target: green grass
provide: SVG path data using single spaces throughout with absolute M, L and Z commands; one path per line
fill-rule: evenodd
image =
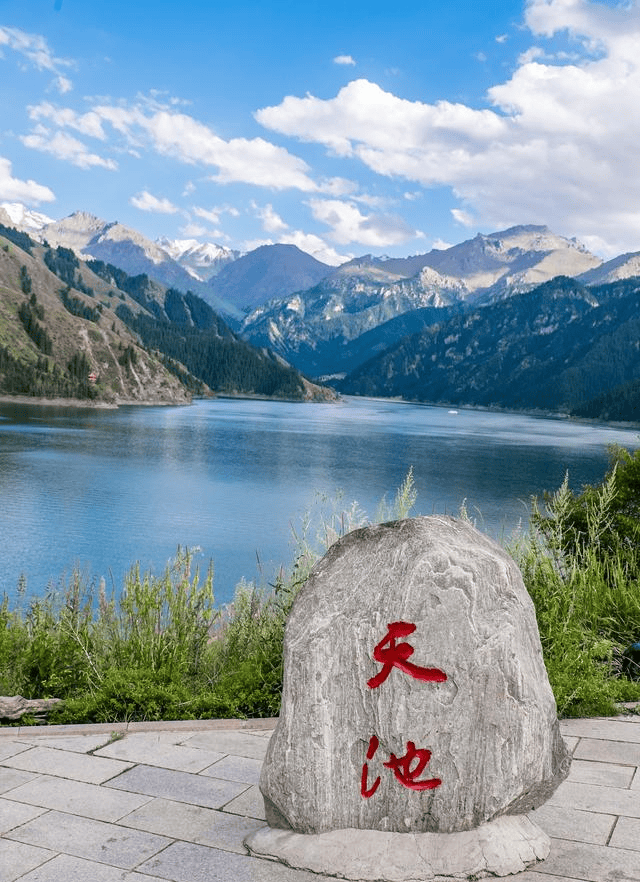
M 338 537 L 370 521 L 355 502 L 344 507 L 340 499 L 318 498 L 319 516 L 305 518 L 297 534 L 293 565 L 265 589 L 244 581 L 237 587 L 233 603 L 219 609 L 215 604 L 212 567 L 200 575 L 189 552 L 179 549 L 175 560 L 159 578 L 132 568 L 117 599 L 106 595 L 104 583 L 94 585 L 75 572 L 68 583 L 27 604 L 22 585 L 15 608 L 5 598 L 0 607 L 0 694 L 37 698 L 58 697 L 65 701 L 49 714 L 49 723 L 277 716 L 281 697 L 284 628 L 291 605 L 315 561 Z M 535 606 L 545 662 L 561 716 L 607 715 L 616 712 L 619 701 L 640 700 L 640 683 L 621 676 L 622 651 L 640 637 L 640 555 L 636 543 L 612 541 L 612 513 L 617 490 L 615 468 L 600 488 L 592 488 L 584 501 L 586 532 L 575 542 L 575 510 L 578 503 L 564 484 L 541 511 L 534 499 L 530 531 L 511 547 Z M 416 498 L 410 471 L 390 506 L 383 501 L 374 521 L 408 516 Z

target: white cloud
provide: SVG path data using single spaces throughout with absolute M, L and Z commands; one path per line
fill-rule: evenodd
M 181 234 L 187 237 L 199 238 L 205 236 L 208 231 L 206 227 L 196 223 L 190 222 L 180 228 Z
M 408 226 L 403 219 L 395 215 L 372 214 L 368 216 L 363 215 L 355 204 L 338 200 L 328 200 L 312 199 L 309 204 L 315 219 L 331 227 L 330 238 L 339 244 L 355 243 L 376 248 L 400 244 L 415 238 L 418 234 Z
M 68 92 L 72 87 L 71 81 L 61 73 L 61 69 L 72 67 L 74 63 L 70 60 L 56 57 L 50 49 L 46 40 L 43 36 L 26 32 L 20 29 L 0 26 L 0 48 L 4 46 L 15 51 L 33 65 L 38 70 L 47 71 L 56 75 L 52 83 L 62 94 Z
M 475 222 L 474 217 L 468 212 L 461 209 L 452 209 L 451 213 L 455 221 L 466 227 L 473 227 Z
M 353 258 L 354 254 L 341 254 L 328 244 L 320 237 L 314 234 L 305 233 L 302 231 L 292 231 L 278 240 L 284 244 L 292 244 L 314 257 L 318 260 L 332 266 L 337 266 Z
M 60 129 L 69 128 L 82 134 L 103 141 L 107 138 L 100 117 L 92 111 L 82 114 L 78 114 L 72 109 L 58 107 L 49 102 L 43 102 L 28 107 L 29 116 L 35 123 L 44 120 Z
M 42 202 L 50 202 L 55 200 L 55 195 L 49 188 L 31 180 L 23 181 L 12 176 L 12 166 L 10 160 L 0 156 L 0 200 L 17 201 L 29 204 L 38 204 Z
M 265 232 L 276 234 L 277 233 L 289 229 L 288 225 L 275 211 L 270 203 L 263 206 L 259 206 L 254 202 L 252 206 L 262 223 Z
M 196 216 L 217 226 L 220 223 L 221 211 L 220 209 L 213 209 L 209 210 L 198 207 L 194 207 L 193 211 Z
M 117 170 L 117 163 L 111 159 L 106 159 L 89 151 L 87 147 L 75 137 L 59 131 L 54 134 L 39 124 L 32 134 L 20 137 L 23 144 L 28 147 L 46 153 L 84 169 L 88 169 L 92 167 L 101 167 L 111 170 Z
M 339 55 L 333 58 L 333 62 L 338 65 L 354 66 L 356 63 L 351 55 Z
M 140 193 L 130 198 L 130 204 L 136 208 L 143 211 L 166 214 L 176 214 L 179 210 L 171 201 L 165 198 L 158 198 L 145 190 Z
M 512 76 L 488 90 L 489 108 L 444 101 L 429 103 L 405 100 L 364 79 L 351 81 L 331 99 L 286 96 L 279 105 L 261 109 L 254 115 L 263 126 L 286 135 L 325 145 L 330 153 L 359 160 L 377 174 L 405 179 L 426 186 L 448 185 L 460 201 L 460 212 L 473 214 L 482 226 L 528 222 L 547 223 L 557 231 L 583 238 L 597 236 L 619 251 L 640 249 L 640 177 L 637 173 L 637 146 L 640 141 L 640 3 L 610 5 L 584 0 L 528 0 L 525 23 L 538 41 L 561 37 L 545 51 L 536 45 L 522 56 Z M 333 214 L 331 224 L 340 241 L 351 241 L 363 225 L 356 215 L 343 209 Z M 366 226 L 364 239 L 375 240 L 377 235 Z M 564 51 L 550 52 L 560 44 Z M 328 201 L 322 211 L 328 217 Z
M 309 193 L 320 192 L 322 188 L 310 177 L 310 169 L 304 160 L 262 138 L 236 138 L 226 141 L 215 134 L 209 127 L 190 116 L 160 105 L 155 97 L 130 106 L 98 103 L 87 113 L 80 115 L 68 108 L 58 108 L 46 102 L 30 109 L 33 120 L 46 119 L 61 129 L 69 128 L 103 140 L 106 136 L 107 126 L 124 139 L 126 150 L 139 157 L 144 149 L 150 149 L 161 155 L 172 157 L 183 163 L 218 168 L 211 180 L 221 183 L 244 183 L 277 190 L 296 189 Z M 29 146 L 46 149 L 40 138 L 28 136 L 22 140 Z M 326 186 L 335 187 L 337 183 L 329 181 Z

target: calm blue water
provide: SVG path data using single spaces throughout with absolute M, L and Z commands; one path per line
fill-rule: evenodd
M 414 513 L 458 513 L 462 500 L 479 527 L 497 538 L 528 518 L 530 496 L 558 488 L 567 470 L 573 488 L 599 481 L 608 467 L 607 444 L 614 442 L 633 449 L 640 445 L 638 430 L 619 430 L 533 417 L 431 407 L 368 399 L 348 399 L 336 405 L 217 399 L 174 408 L 130 407 L 107 411 L 0 404 L 0 591 L 13 597 L 21 573 L 25 575 L 29 595 L 40 595 L 78 564 L 90 579 L 103 577 L 118 589 L 133 562 L 160 573 L 179 545 L 202 548 L 197 558 L 203 568 L 214 559 L 216 599 L 222 604 L 230 599 L 240 578 L 271 580 L 279 564 L 289 564 L 293 551 L 292 527 L 299 533 L 305 512 L 319 510 L 322 494 L 332 497 L 341 489 L 343 508 L 355 500 L 372 516 L 385 493 L 390 501 L 412 465 L 419 499 Z

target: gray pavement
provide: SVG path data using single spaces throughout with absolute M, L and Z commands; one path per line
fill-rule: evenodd
M 248 833 L 264 825 L 263 805 L 257 784 L 264 755 L 275 720 L 111 724 L 113 725 L 0 728 L 0 882 L 153 882 L 157 880 L 192 882 L 317 882 L 328 878 L 248 856 L 242 840 Z M 567 720 L 560 725 L 574 757 L 571 773 L 550 800 L 530 816 L 553 838 L 549 858 L 532 870 L 507 878 L 519 882 L 640 882 L 640 715 L 627 715 L 614 718 Z

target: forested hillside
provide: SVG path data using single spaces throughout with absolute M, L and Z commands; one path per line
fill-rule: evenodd
M 409 400 L 454 404 L 569 412 L 597 418 L 628 419 L 637 398 L 637 385 L 632 385 L 640 375 L 640 279 L 627 279 L 611 284 L 587 287 L 568 277 L 558 277 L 532 290 L 513 295 L 507 299 L 471 310 L 448 321 L 405 338 L 346 377 L 339 387 L 342 392 L 369 395 L 400 396 Z
M 35 243 L 26 233 L 0 226 L 0 394 L 69 398 L 114 404 L 130 401 L 185 403 L 192 394 L 226 393 L 294 398 L 331 397 L 333 393 L 310 385 L 299 373 L 276 357 L 239 340 L 207 303 L 192 293 L 165 287 L 143 275 L 133 277 L 102 261 L 81 262 L 71 249 Z

